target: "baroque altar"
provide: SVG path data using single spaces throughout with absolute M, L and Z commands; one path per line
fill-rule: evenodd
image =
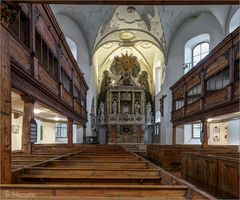
M 101 92 L 98 98 L 97 120 L 99 143 L 150 143 L 151 141 L 150 134 L 151 130 L 148 130 L 151 126 L 153 122 L 152 103 L 153 104 L 149 90 L 147 71 L 142 71 L 136 57 L 127 54 L 120 57 L 115 57 L 109 71 L 104 71 L 101 87 Z

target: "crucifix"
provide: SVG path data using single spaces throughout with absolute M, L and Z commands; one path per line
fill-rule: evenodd
M 161 115 L 163 118 L 164 112 L 164 99 L 168 96 L 166 95 L 161 95 L 163 96 L 159 99 L 160 103 L 160 109 Z

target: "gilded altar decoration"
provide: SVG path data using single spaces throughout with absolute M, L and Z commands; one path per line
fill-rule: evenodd
M 103 72 L 101 87 L 98 99 L 98 125 L 102 127 L 105 126 L 106 133 L 108 142 L 126 143 L 146 142 L 147 140 L 144 136 L 144 132 L 148 132 L 148 126 L 151 126 L 154 120 L 154 116 L 152 112 L 152 107 L 153 103 L 149 92 L 148 73 L 145 71 L 141 71 L 141 67 L 138 61 L 137 57 L 127 53 L 120 56 L 115 56 L 109 70 Z M 114 128 L 114 135 L 112 132 Z

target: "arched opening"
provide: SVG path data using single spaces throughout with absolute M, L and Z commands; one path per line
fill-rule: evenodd
M 73 55 L 73 56 L 77 62 L 77 46 L 75 42 L 71 39 L 67 37 L 65 37 L 68 45 L 69 45 L 69 47 Z
M 237 8 L 239 9 L 235 12 L 230 21 L 229 28 L 229 33 L 233 32 L 239 25 L 240 27 L 240 8 Z
M 202 59 L 209 53 L 209 51 L 210 35 L 206 33 L 205 34 L 201 34 L 192 38 L 186 42 L 185 46 L 184 55 L 184 65 L 183 67 L 184 71 L 184 75 Z

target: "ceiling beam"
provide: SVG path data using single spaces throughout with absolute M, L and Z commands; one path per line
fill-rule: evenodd
M 128 0 L 21 0 L 16 2 L 20 2 L 31 3 L 38 4 L 36 3 L 43 4 L 74 4 L 93 5 L 227 5 L 234 4 L 239 5 L 239 0 L 138 0 L 134 1 Z

